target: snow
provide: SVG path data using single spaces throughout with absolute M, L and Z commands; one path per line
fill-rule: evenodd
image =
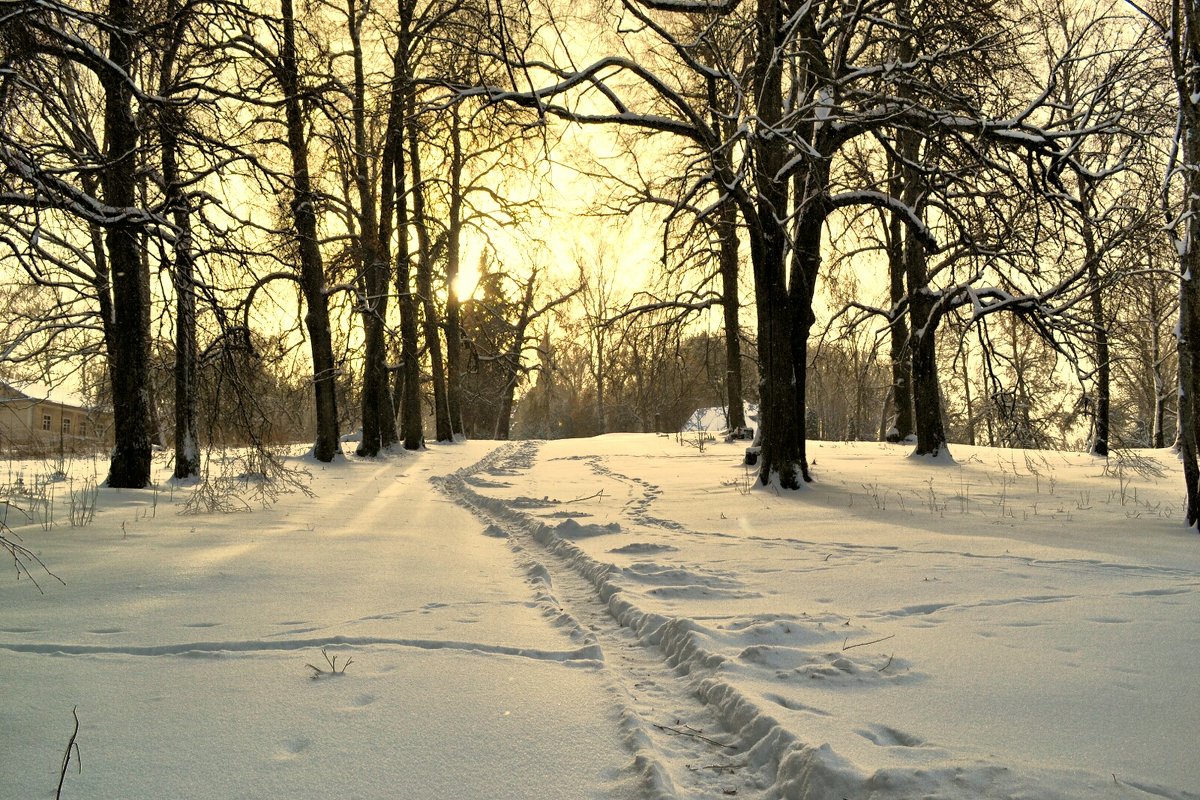
M 729 430 L 728 418 L 725 407 L 720 406 L 695 409 L 680 431 L 684 433 L 693 433 L 700 432 L 717 434 Z M 759 412 L 758 405 L 753 403 L 745 403 L 743 410 L 743 416 L 749 427 L 757 424 Z
M 1137 451 L 1114 458 L 953 446 L 952 464 L 910 459 L 906 445 L 810 442 L 815 483 L 791 494 L 755 487 L 738 443 L 710 443 L 703 451 L 663 435 L 616 434 L 585 440 L 434 445 L 424 452 L 324 465 L 304 460 L 316 498 L 288 494 L 267 510 L 205 516 L 179 515 L 191 487 L 169 487 L 169 462 L 156 461 L 167 490 L 103 490 L 94 523 L 82 528 L 38 523 L 10 507 L 7 524 L 62 580 L 0 579 L 1 796 L 52 797 L 77 705 L 82 772 L 68 772 L 62 797 L 638 798 L 642 797 L 937 798 L 1198 798 L 1200 769 L 1190 744 L 1200 705 L 1200 539 L 1181 523 L 1181 469 L 1170 451 Z

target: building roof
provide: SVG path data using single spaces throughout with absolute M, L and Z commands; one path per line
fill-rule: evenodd
M 0 380 L 0 395 L 8 394 L 17 396 L 5 398 L 0 396 L 0 402 L 10 401 L 16 399 L 47 401 L 61 405 L 83 409 L 87 409 L 91 407 L 82 396 L 61 385 L 53 385 L 36 381 L 26 381 L 17 379 L 9 380 Z

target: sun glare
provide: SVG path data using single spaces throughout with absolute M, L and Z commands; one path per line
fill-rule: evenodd
M 473 299 L 477 299 L 476 294 L 481 276 L 478 266 L 469 261 L 460 267 L 460 270 L 453 284 L 453 291 L 460 302 L 465 302 Z

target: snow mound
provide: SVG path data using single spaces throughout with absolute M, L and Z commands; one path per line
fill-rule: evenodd
M 559 537 L 567 539 L 575 539 L 592 537 L 617 533 L 621 532 L 621 525 L 617 521 L 605 525 L 599 524 L 581 524 L 572 518 L 568 518 L 552 528 Z
M 665 544 L 641 542 L 637 542 L 628 544 L 608 550 L 609 553 L 635 555 L 640 555 L 673 552 L 679 550 L 676 547 Z

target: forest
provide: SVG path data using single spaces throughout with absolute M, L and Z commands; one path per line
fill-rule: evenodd
M 113 415 L 108 487 L 146 487 L 154 447 L 173 448 L 176 478 L 199 476 L 205 448 L 312 440 L 315 460 L 332 461 L 349 435 L 363 458 L 457 438 L 565 438 L 620 431 L 674 432 L 698 406 L 725 406 L 731 427 L 757 426 L 754 454 L 759 481 L 792 490 L 811 480 L 808 440 L 913 440 L 917 456 L 944 457 L 949 443 L 1094 452 L 1175 445 L 1184 464 L 1187 524 L 1200 523 L 1197 411 L 1200 321 L 1200 5 L 1190 0 L 1082 3 L 1071 0 L 603 0 L 575 5 L 537 0 L 278 0 L 0 0 L 0 377 L 69 384 Z M 745 402 L 758 405 L 757 424 L 742 417 Z

